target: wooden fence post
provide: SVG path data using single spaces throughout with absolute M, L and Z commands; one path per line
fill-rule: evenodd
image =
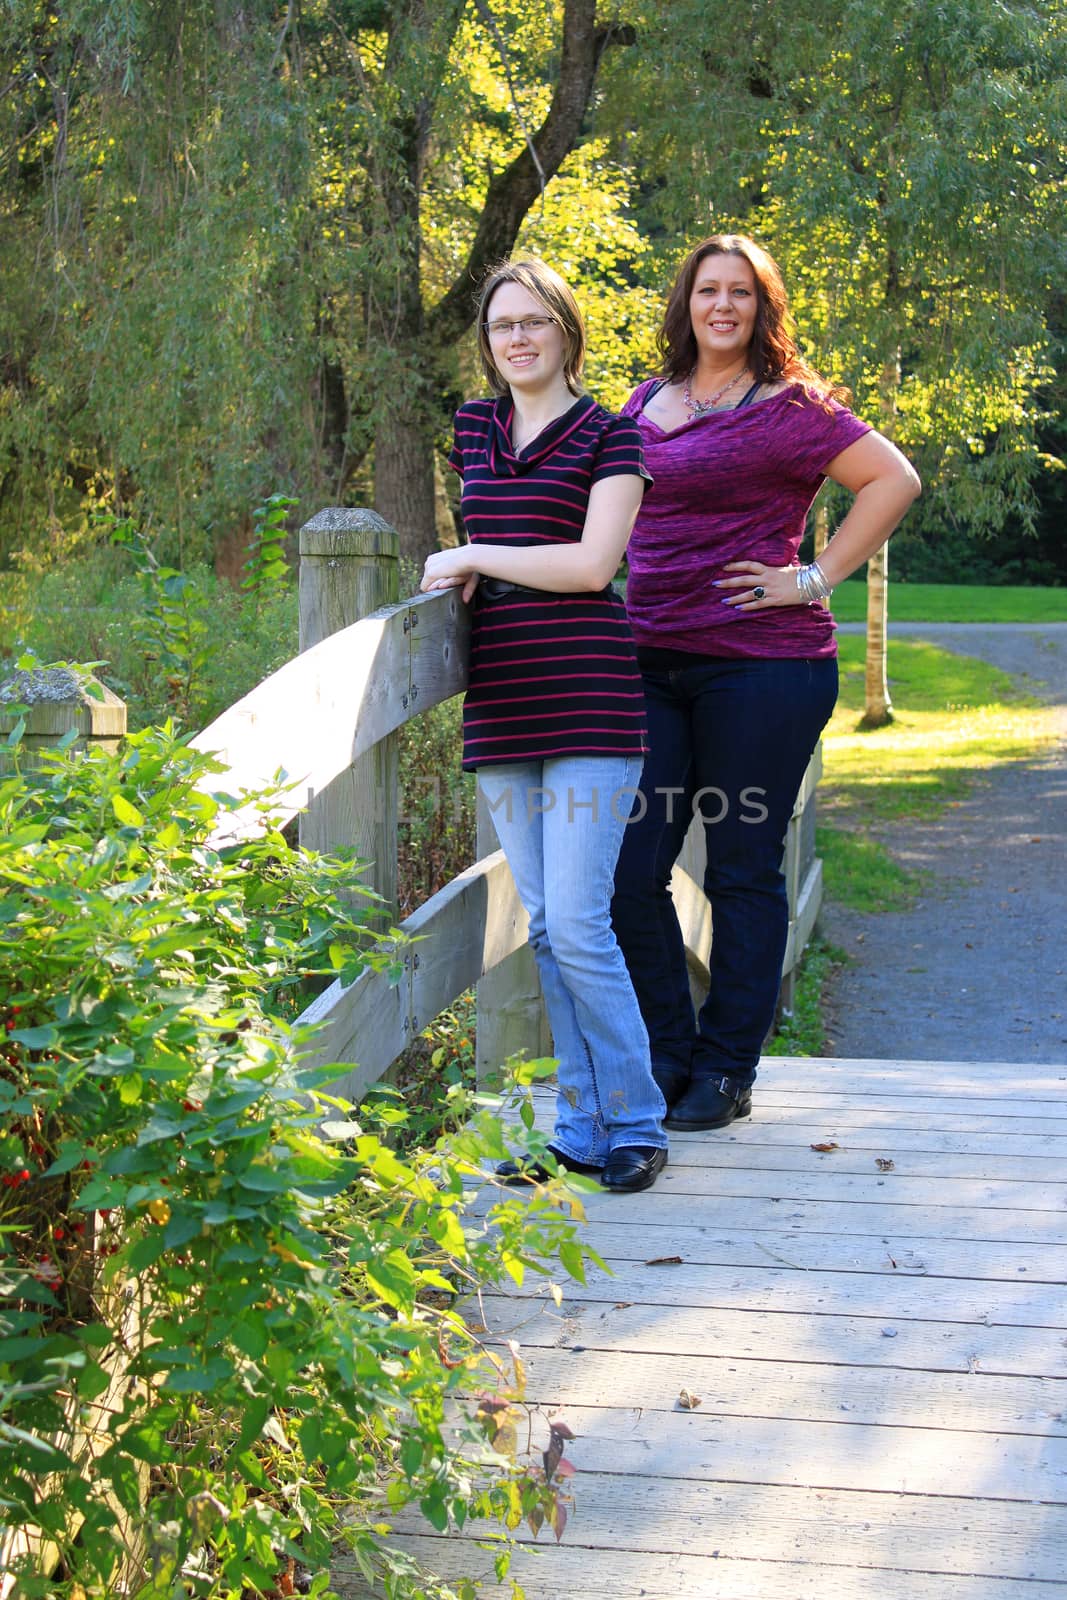
M 507 957 L 478 982 L 477 992 L 476 1073 L 480 1084 L 510 1056 L 521 1053 L 532 1059 L 552 1055 L 552 1041 L 544 1006 L 535 958 L 529 945 L 525 945 Z M 500 848 L 491 815 L 479 788 L 477 799 L 477 856 L 481 860 Z
M 299 615 L 299 649 L 303 651 L 398 599 L 398 535 L 375 511 L 359 508 L 331 508 L 321 511 L 300 530 Z M 341 848 L 353 848 L 361 859 L 372 863 L 366 876 L 386 902 L 390 919 L 397 915 L 397 839 L 398 735 L 390 734 L 319 794 L 311 795 L 299 828 L 302 847 L 329 853 Z
M 11 733 L 20 715 L 26 720 L 21 746 L 23 765 L 32 765 L 37 750 L 58 742 L 72 732 L 76 747 L 98 746 L 109 751 L 116 750 L 127 729 L 127 705 L 96 678 L 85 678 L 65 666 L 29 669 L 13 669 L 0 686 L 0 737 Z M 0 770 L 10 769 L 11 757 L 6 751 L 0 752 Z

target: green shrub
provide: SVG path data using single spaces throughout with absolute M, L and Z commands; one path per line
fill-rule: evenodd
M 181 641 L 153 620 L 153 602 L 127 551 L 102 547 L 34 580 L 32 613 L 20 627 L 19 646 L 33 651 L 40 659 L 103 662 L 99 675 L 127 704 L 130 729 L 134 730 L 175 718 L 190 730 L 204 726 L 298 652 L 298 603 L 295 587 L 271 586 L 267 591 L 242 594 L 201 564 L 186 567 L 180 603 L 193 623 L 206 627 L 194 669 L 168 659 Z
M 557 1184 L 496 1200 L 467 1225 L 485 1162 L 517 1138 L 543 1152 L 526 1098 L 521 1129 L 508 1129 L 459 1082 L 453 1091 L 453 1125 L 432 1150 L 397 1155 L 389 1145 L 406 1112 L 394 1098 L 357 1112 L 323 1094 L 332 1070 L 307 1067 L 308 1033 L 286 1019 L 292 987 L 316 972 L 354 973 L 367 958 L 362 926 L 335 909 L 338 880 L 351 889 L 351 864 L 297 855 L 278 832 L 223 854 L 209 844 L 217 803 L 200 792 L 213 763 L 152 728 L 132 737 L 122 755 L 49 753 L 39 769 L 0 777 L 0 989 L 4 1035 L 0 1082 L 0 1509 L 9 1532 L 39 1524 L 61 1549 L 59 1577 L 47 1578 L 30 1557 L 17 1566 L 20 1597 L 107 1597 L 119 1592 L 126 1525 L 144 1530 L 148 1555 L 129 1592 L 154 1600 L 179 1594 L 221 1600 L 266 1594 L 299 1563 L 314 1594 L 328 1594 L 330 1544 L 343 1536 L 390 1596 L 474 1593 L 419 1579 L 386 1538 L 391 1513 L 414 1501 L 437 1528 L 477 1515 L 562 1529 L 566 1509 L 554 1478 L 515 1463 L 514 1407 L 523 1383 L 517 1358 L 504 1385 L 461 1316 L 465 1295 L 557 1260 L 580 1278 L 585 1254 L 573 1235 L 578 1200 Z M 77 1457 L 67 1430 L 80 1417 L 104 1433 L 95 1462 Z M 482 1391 L 465 1409 L 456 1397 Z

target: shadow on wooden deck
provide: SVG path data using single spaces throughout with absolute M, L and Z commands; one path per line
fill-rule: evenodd
M 559 1310 L 542 1286 L 485 1301 L 493 1332 L 522 1342 L 530 1400 L 564 1413 L 577 1437 L 567 1452 L 577 1469 L 571 1518 L 559 1548 L 548 1530 L 517 1550 L 512 1569 L 531 1600 L 938 1600 L 1044 1600 L 1067 1591 L 1067 1066 L 1030 1071 L 994 1064 L 776 1059 L 764 1063 L 751 1119 L 719 1132 L 673 1138 L 671 1164 L 654 1189 L 636 1197 L 598 1195 L 588 1200 L 586 1236 L 614 1270 L 569 1289 Z M 438 1575 L 484 1577 L 486 1596 L 511 1596 L 492 1579 L 492 1555 L 471 1531 L 443 1538 L 409 1521 L 400 1541 Z M 346 1600 L 372 1594 L 340 1556 L 332 1580 Z M 682 1389 L 701 1400 L 691 1411 L 678 1402 Z

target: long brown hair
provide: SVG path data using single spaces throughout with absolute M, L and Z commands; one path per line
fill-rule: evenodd
M 661 374 L 670 382 L 682 382 L 696 366 L 698 351 L 690 314 L 690 300 L 698 268 L 708 256 L 718 254 L 739 256 L 751 266 L 757 289 L 757 316 L 748 355 L 748 365 L 759 383 L 786 382 L 801 384 L 821 398 L 849 399 L 848 391 L 824 379 L 800 356 L 794 337 L 795 327 L 780 269 L 770 253 L 746 235 L 720 234 L 707 238 L 692 249 L 680 267 L 669 296 L 657 342 L 662 358 Z
M 583 320 L 573 293 L 563 278 L 552 268 L 538 258 L 532 257 L 500 262 L 489 270 L 480 288 L 477 315 L 479 350 L 485 377 L 492 392 L 498 396 L 508 394 L 508 386 L 497 369 L 485 325 L 489 305 L 497 289 L 508 282 L 518 284 L 541 302 L 549 316 L 559 324 L 563 338 L 563 375 L 568 389 L 577 396 L 581 394 L 586 345 Z

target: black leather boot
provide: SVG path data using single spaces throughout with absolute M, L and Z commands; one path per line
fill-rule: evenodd
M 669 1112 L 672 1106 L 683 1097 L 690 1085 L 690 1069 L 674 1062 L 652 1063 L 652 1076 L 664 1097 Z
M 703 1131 L 726 1126 L 734 1120 L 751 1114 L 751 1085 L 741 1086 L 727 1074 L 720 1077 L 694 1078 L 685 1094 L 669 1109 L 664 1126 L 675 1131 Z

